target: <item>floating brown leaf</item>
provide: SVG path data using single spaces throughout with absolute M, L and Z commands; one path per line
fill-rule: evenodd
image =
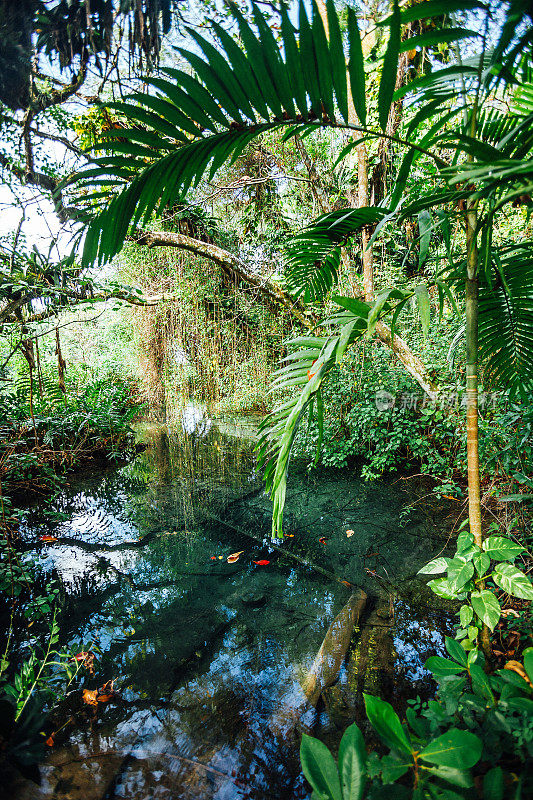
M 97 696 L 97 689 L 92 690 L 84 689 L 82 692 L 82 701 L 88 705 L 93 706 L 97 706 L 98 701 Z
M 39 537 L 39 541 L 46 543 L 51 543 L 56 542 L 58 541 L 58 537 L 53 536 L 49 535 L 44 535 Z
M 354 535 L 354 530 L 350 529 L 349 528 L 346 532 L 347 539 Z
M 114 689 L 114 680 L 110 680 L 105 683 L 102 687 L 98 689 L 97 694 L 97 702 L 101 703 L 105 703 L 115 698 L 117 694 Z
M 234 553 L 227 557 L 227 562 L 230 563 L 234 563 L 239 560 L 240 556 L 244 553 L 244 551 L 241 551 Z

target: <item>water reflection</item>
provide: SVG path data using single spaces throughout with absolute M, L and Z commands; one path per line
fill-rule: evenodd
M 123 699 L 102 709 L 98 721 L 76 728 L 51 755 L 41 789 L 24 785 L 17 798 L 174 798 L 260 799 L 307 797 L 298 762 L 299 730 L 311 730 L 335 747 L 346 724 L 361 717 L 361 692 L 371 690 L 396 701 L 416 680 L 418 692 L 428 685 L 421 666 L 426 656 L 441 646 L 443 618 L 404 600 L 393 606 L 366 569 L 397 577 L 414 572 L 435 547 L 420 526 L 402 527 L 398 516 L 405 498 L 386 484 L 366 484 L 341 472 L 293 476 L 287 510 L 287 530 L 293 534 L 282 550 L 270 547 L 270 504 L 255 473 L 252 426 L 249 421 L 215 420 L 193 407 L 179 432 L 148 424 L 139 432 L 148 448 L 127 466 L 74 480 L 57 501 L 55 522 L 35 510 L 24 534 L 30 543 L 45 532 L 58 537 L 60 542 L 39 551 L 43 565 L 60 576 L 66 599 L 61 626 L 66 641 L 96 641 L 101 651 L 95 679 L 87 687 L 114 679 Z M 347 602 L 351 591 L 334 578 L 365 587 L 370 596 L 365 623 L 353 639 L 337 680 L 312 705 L 301 690 L 331 622 Z M 245 551 L 236 563 L 227 563 L 228 554 Z

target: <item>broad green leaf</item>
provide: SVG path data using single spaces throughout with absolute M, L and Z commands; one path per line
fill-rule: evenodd
M 460 555 L 465 551 L 470 548 L 474 541 L 472 533 L 467 529 L 460 532 L 457 538 L 457 554 Z
M 467 628 L 473 618 L 473 611 L 471 607 L 467 605 L 463 605 L 460 609 L 460 620 L 462 628 Z
M 504 800 L 504 774 L 502 768 L 497 766 L 489 770 L 485 775 L 483 781 L 483 796 L 484 800 Z
M 524 667 L 529 678 L 533 683 L 533 647 L 530 647 L 525 650 L 523 654 L 524 662 Z
M 454 591 L 459 592 L 462 588 L 472 577 L 474 573 L 474 567 L 473 562 L 460 557 L 455 557 L 450 562 L 448 568 L 448 580 L 449 584 Z
M 474 625 L 470 625 L 467 631 L 468 637 L 473 643 L 477 637 L 479 633 L 479 632 L 478 628 Z
M 501 616 L 501 607 L 494 593 L 488 590 L 483 590 L 476 592 L 472 592 L 471 597 L 471 601 L 474 611 L 481 620 L 493 631 Z
M 450 637 L 445 637 L 445 643 L 446 649 L 451 657 L 460 664 L 467 666 L 467 656 L 464 650 L 460 644 L 456 641 Z
M 367 715 L 370 722 L 382 740 L 392 749 L 404 754 L 411 754 L 413 749 L 410 743 L 398 717 L 389 703 L 371 695 L 364 694 L 364 698 Z
M 479 577 L 482 577 L 488 570 L 490 566 L 491 561 L 490 557 L 488 553 L 482 552 L 476 552 L 473 556 L 473 560 L 474 566 Z
M 480 695 L 491 702 L 493 704 L 495 702 L 489 679 L 487 675 L 481 666 L 477 664 L 472 664 L 469 668 L 470 676 L 472 680 L 472 686 L 476 694 Z
M 368 315 L 370 308 L 369 304 L 360 300 L 353 298 L 336 295 L 332 295 L 332 301 L 356 315 L 366 319 Z
M 508 593 L 516 597 L 527 600 L 533 600 L 533 584 L 529 578 L 521 571 L 512 565 L 507 563 L 499 563 L 496 567 L 493 576 L 494 582 Z
M 438 656 L 433 656 L 427 659 L 424 666 L 428 670 L 439 677 L 443 677 L 451 675 L 457 675 L 463 672 L 466 667 L 454 661 Z
M 509 669 L 496 670 L 496 673 L 506 684 L 510 684 L 515 688 L 520 690 L 523 694 L 529 695 L 533 692 L 532 688 L 527 681 L 513 670 Z
M 410 758 L 407 762 L 399 758 L 394 754 L 392 753 L 381 757 L 381 764 L 382 780 L 385 785 L 390 784 L 395 782 L 407 772 L 412 765 L 412 761 Z
M 346 349 L 348 346 L 355 327 L 359 324 L 360 320 L 356 319 L 348 323 L 342 327 L 338 346 L 336 352 L 336 363 L 340 363 L 344 356 Z
M 430 300 L 427 288 L 424 284 L 420 284 L 415 287 L 415 296 L 417 301 L 424 337 L 426 337 L 430 326 Z
M 341 740 L 339 751 L 339 770 L 343 796 L 343 800 L 362 800 L 367 776 L 367 754 L 364 739 L 360 730 L 356 724 L 352 724 L 346 730 Z
M 461 770 L 468 769 L 474 766 L 480 760 L 482 749 L 482 742 L 476 735 L 468 731 L 453 728 L 446 733 L 438 737 L 424 748 L 420 753 L 420 757 L 430 763 Z
M 474 782 L 472 776 L 469 771 L 445 766 L 427 768 L 425 771 L 430 773 L 456 786 L 464 788 L 470 788 L 474 786 Z M 439 800 L 445 800 L 445 797 L 439 795 Z
M 429 562 L 420 569 L 417 574 L 440 574 L 446 572 L 448 565 L 449 559 L 442 557 L 438 557 Z
M 514 560 L 518 555 L 524 551 L 523 547 L 517 544 L 509 538 L 495 535 L 486 538 L 483 544 L 483 550 L 494 560 L 503 561 Z
M 328 748 L 316 738 L 303 734 L 300 750 L 300 758 L 304 775 L 315 792 L 331 800 L 343 800 L 337 766 Z
M 441 578 L 443 579 L 436 579 L 428 582 L 428 585 L 433 592 L 438 596 L 447 599 L 457 599 L 457 593 L 450 583 L 447 579 Z
M 396 83 L 399 51 L 401 40 L 401 35 L 400 12 L 398 0 L 394 0 L 393 12 L 390 18 L 390 31 L 388 44 L 384 59 L 382 72 L 378 95 L 378 108 L 379 122 L 382 130 L 386 130 Z
M 507 702 L 510 707 L 518 711 L 523 714 L 525 713 L 529 715 L 529 716 L 533 715 L 533 701 L 529 698 L 521 696 L 513 696 L 508 699 Z

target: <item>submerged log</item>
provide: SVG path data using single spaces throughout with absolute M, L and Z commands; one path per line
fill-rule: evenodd
M 367 596 L 361 589 L 351 595 L 347 603 L 331 624 L 303 685 L 302 689 L 308 701 L 312 706 L 316 706 L 319 698 L 323 691 L 335 683 L 339 675 L 341 667 L 345 659 L 355 627 L 366 604 Z
M 367 601 L 367 594 L 361 590 L 356 590 L 350 597 L 348 601 L 331 624 L 303 684 L 285 702 L 283 708 L 271 718 L 268 727 L 275 737 L 289 740 L 293 738 L 299 725 L 304 723 L 303 716 L 310 710 L 315 708 L 322 693 L 336 682 L 349 647 L 354 629 L 360 618 Z

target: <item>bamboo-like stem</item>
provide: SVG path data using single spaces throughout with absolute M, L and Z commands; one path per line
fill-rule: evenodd
M 466 381 L 467 455 L 468 481 L 469 523 L 475 544 L 481 548 L 483 541 L 481 507 L 479 454 L 478 397 L 478 328 L 479 306 L 479 285 L 478 278 L 479 256 L 477 242 L 478 217 L 477 201 L 468 200 L 465 216 L 467 259 L 465 290 Z M 479 103 L 481 76 L 480 71 L 470 122 L 470 136 L 475 136 Z M 490 633 L 487 625 L 483 623 L 481 634 L 481 646 L 488 660 L 491 655 Z M 473 162 L 473 157 L 469 155 L 468 160 Z M 481 582 L 480 589 L 485 585 Z M 480 63 L 483 64 L 483 55 Z

